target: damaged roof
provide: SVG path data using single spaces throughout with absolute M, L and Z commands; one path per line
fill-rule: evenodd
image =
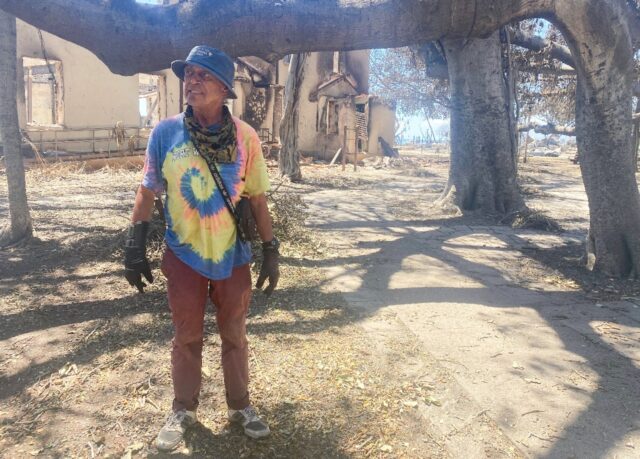
M 319 84 L 315 91 L 312 92 L 309 97 L 310 101 L 317 101 L 318 97 L 325 96 L 339 98 L 354 96 L 358 94 L 357 87 L 357 83 L 351 74 L 337 73 L 332 73 L 327 79 Z

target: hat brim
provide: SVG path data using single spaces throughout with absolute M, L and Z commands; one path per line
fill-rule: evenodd
M 233 88 L 226 84 L 222 79 L 216 72 L 197 64 L 193 62 L 188 62 L 181 60 L 176 60 L 171 63 L 171 68 L 174 73 L 180 80 L 184 80 L 184 74 L 185 68 L 187 64 L 195 65 L 204 69 L 210 72 L 216 76 L 225 86 L 228 90 L 228 99 L 237 99 L 237 96 Z

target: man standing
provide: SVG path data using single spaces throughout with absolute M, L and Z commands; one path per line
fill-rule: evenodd
M 153 281 L 145 253 L 146 236 L 156 194 L 165 193 L 166 247 L 161 266 L 168 282 L 168 299 L 174 327 L 172 354 L 172 375 L 174 391 L 173 410 L 156 438 L 157 448 L 170 451 L 181 442 L 186 429 L 195 423 L 201 382 L 204 313 L 208 296 L 214 303 L 221 342 L 222 363 L 229 419 L 242 424 L 245 434 L 253 438 L 269 436 L 269 428 L 250 405 L 248 386 L 248 346 L 246 336 L 246 314 L 251 295 L 250 261 L 251 247 L 239 237 L 237 223 L 231 211 L 243 195 L 247 197 L 262 241 L 264 260 L 257 284 L 258 289 L 269 279 L 265 294 L 270 295 L 278 281 L 278 242 L 273 233 L 265 195 L 270 185 L 257 134 L 249 125 L 232 116 L 224 103 L 226 98 L 236 98 L 233 88 L 234 63 L 224 52 L 207 46 L 195 46 L 184 61 L 172 61 L 171 68 L 182 81 L 187 107 L 185 112 L 159 123 L 150 136 L 145 161 L 142 183 L 137 193 L 125 250 L 125 275 L 130 284 L 143 291 L 142 275 Z

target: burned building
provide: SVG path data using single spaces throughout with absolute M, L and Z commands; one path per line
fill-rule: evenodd
M 122 76 L 114 74 L 94 55 L 85 49 L 18 20 L 17 27 L 18 90 L 17 98 L 20 127 L 33 148 L 39 152 L 57 156 L 67 153 L 88 153 L 107 154 L 144 149 L 150 129 L 159 121 L 182 111 L 184 102 L 181 81 L 168 69 L 148 74 Z M 379 154 L 378 136 L 393 144 L 395 116 L 393 108 L 368 94 L 369 51 L 310 53 L 305 63 L 307 67 L 300 94 L 299 145 L 302 154 L 328 159 L 345 143 L 349 150 Z M 254 57 L 236 58 L 236 75 L 234 86 L 238 99 L 229 101 L 231 112 L 254 127 L 265 144 L 277 150 L 283 106 L 284 86 L 288 73 L 288 60 L 281 60 L 276 65 Z
M 393 144 L 395 131 L 395 107 L 369 94 L 369 50 L 311 53 L 305 58 L 303 73 L 304 77 L 300 87 L 300 104 L 297 131 L 299 136 L 298 146 L 302 155 L 310 155 L 324 159 L 331 159 L 337 150 L 346 146 L 349 153 L 358 152 L 376 156 L 381 154 L 378 137 L 385 139 L 388 143 Z

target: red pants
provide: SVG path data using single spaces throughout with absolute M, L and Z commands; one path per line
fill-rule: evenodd
M 211 298 L 216 310 L 216 319 L 221 339 L 221 354 L 227 405 L 232 409 L 243 409 L 249 405 L 248 382 L 248 345 L 246 337 L 246 315 L 251 296 L 251 280 L 249 264 L 235 268 L 229 278 L 222 280 L 211 280 L 204 277 L 179 260 L 171 250 L 166 249 L 162 262 L 161 268 L 168 281 L 168 298 L 174 326 L 174 333 L 172 352 L 172 374 L 174 390 L 173 411 L 182 409 L 193 410 L 198 406 L 201 380 L 204 316 L 207 297 Z

